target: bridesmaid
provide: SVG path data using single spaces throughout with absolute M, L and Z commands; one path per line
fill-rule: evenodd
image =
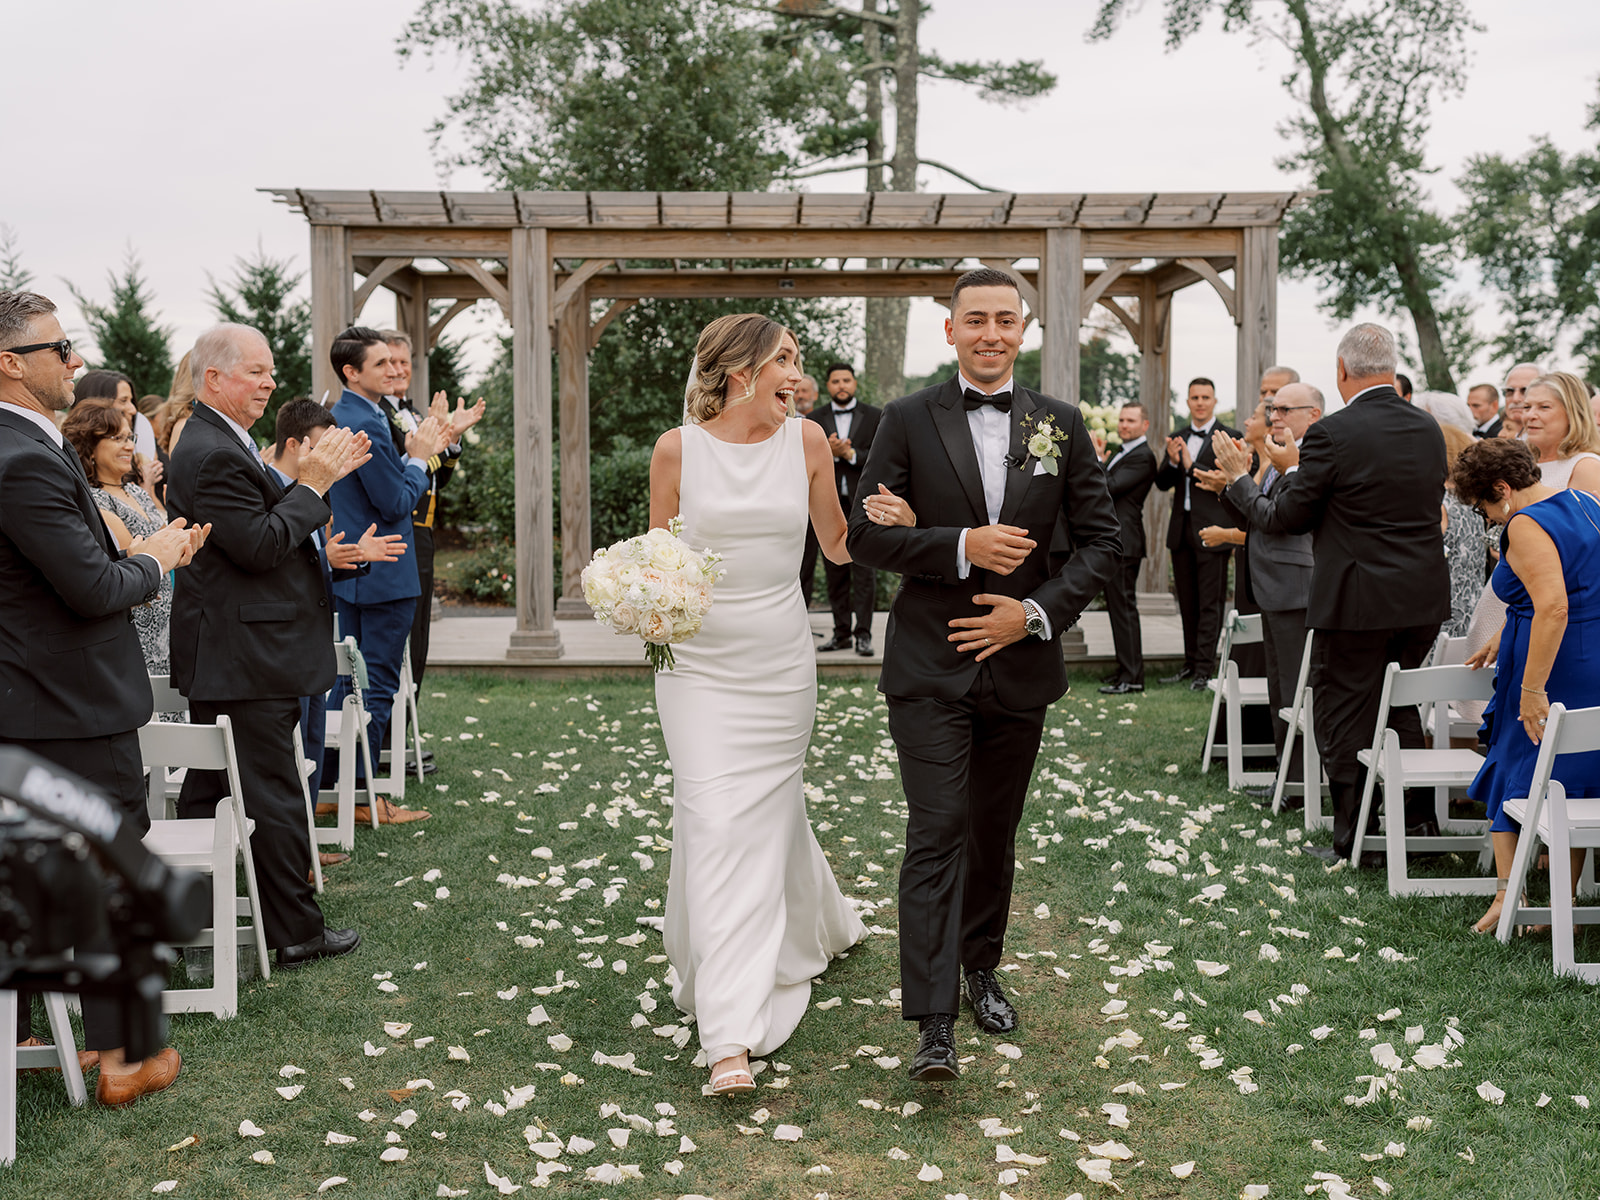
M 657 673 L 657 704 L 674 774 L 673 844 L 663 933 L 676 1005 L 696 1017 L 714 1095 L 754 1090 L 749 1056 L 770 1053 L 787 1040 L 806 1010 L 812 980 L 834 956 L 865 936 L 865 928 L 841 892 L 807 820 L 801 780 L 815 714 L 816 668 L 807 612 L 797 584 L 808 520 L 830 561 L 849 562 L 831 455 L 820 425 L 787 419 L 802 376 L 797 342 L 788 330 L 759 314 L 736 314 L 713 321 L 700 335 L 686 402 L 686 424 L 661 435 L 652 458 L 650 522 L 656 528 L 681 515 L 685 542 L 720 554 L 725 573 L 699 635 L 675 648 L 676 669 Z M 878 499 L 876 508 L 911 524 L 907 507 L 892 498 Z

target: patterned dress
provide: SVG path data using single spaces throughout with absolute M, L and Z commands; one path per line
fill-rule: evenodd
M 1447 490 L 1444 497 L 1448 523 L 1444 537 L 1444 548 L 1450 571 L 1451 591 L 1451 617 L 1441 630 L 1452 637 L 1464 636 L 1468 631 L 1475 607 L 1484 589 L 1487 560 L 1488 535 L 1484 518 L 1477 512 L 1457 499 L 1454 493 Z
M 151 602 L 132 609 L 149 675 L 170 675 L 170 621 L 173 597 L 173 580 L 170 572 L 163 576 L 157 598 Z M 122 488 L 133 504 L 128 503 L 98 487 L 91 489 L 97 507 L 118 517 L 135 537 L 149 537 L 168 523 L 151 497 L 138 484 L 128 483 Z

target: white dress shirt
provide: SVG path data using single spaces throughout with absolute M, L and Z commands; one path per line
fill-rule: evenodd
M 374 407 L 388 424 L 391 411 L 400 416 L 405 433 L 413 432 L 421 422 L 413 415 L 399 407 L 398 400 L 392 397 L 385 397 L 385 401 L 391 402 L 393 407 L 383 402 L 372 401 L 350 389 L 347 389 Z M 407 455 L 405 462 L 406 466 L 416 466 L 426 474 L 429 470 L 428 459 Z
M 1216 418 L 1214 416 L 1202 426 L 1191 426 L 1191 431 L 1186 440 L 1186 445 L 1192 465 L 1196 460 L 1216 425 Z M 1185 477 L 1184 510 L 1191 511 L 1191 493 L 1193 485 L 1192 477 Z
M 837 437 L 843 440 L 848 439 L 853 425 L 853 418 L 858 400 L 852 397 L 846 406 L 841 406 L 835 401 L 830 401 L 830 406 L 835 422 Z M 851 453 L 841 461 L 853 466 L 857 460 L 856 449 L 852 446 Z M 841 478 L 840 483 L 840 494 L 848 498 L 849 490 L 848 483 Z
M 1005 460 L 1009 455 L 1011 434 L 1011 414 L 988 404 L 965 412 L 979 465 L 988 524 L 997 524 L 1003 503 L 1007 468 Z M 966 540 L 971 528 L 963 528 L 958 538 L 957 553 L 957 577 L 964 580 L 969 576 L 972 565 L 966 554 Z M 991 395 L 1014 393 L 1014 378 L 987 393 L 958 371 L 958 382 L 964 392 L 969 389 Z M 1047 640 L 1052 636 L 1050 622 L 1041 608 L 1029 600 L 1023 604 L 1039 615 L 1045 626 L 1042 637 Z

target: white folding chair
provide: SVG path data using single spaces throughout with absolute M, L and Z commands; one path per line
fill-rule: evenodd
M 1407 706 L 1436 705 L 1443 701 L 1488 699 L 1493 696 L 1494 672 L 1457 665 L 1403 670 L 1391 661 L 1386 670 L 1372 747 L 1358 753 L 1358 761 L 1368 769 L 1356 826 L 1352 862 L 1360 863 L 1375 786 L 1381 779 L 1384 789 L 1384 826 L 1388 884 L 1390 895 L 1494 895 L 1496 879 L 1479 875 L 1414 879 L 1408 875 L 1407 852 L 1478 852 L 1480 869 L 1493 861 L 1486 820 L 1451 820 L 1448 813 L 1450 789 L 1469 786 L 1482 766 L 1484 758 L 1470 749 L 1402 749 L 1397 732 L 1387 727 L 1390 710 Z M 1432 787 L 1435 794 L 1435 816 L 1441 832 L 1439 836 L 1406 836 L 1404 792 L 1409 787 Z
M 15 1044 L 18 1011 L 21 999 L 16 991 L 0 991 L 0 1165 L 10 1166 L 16 1159 L 17 1075 L 18 1069 L 59 1067 L 65 1083 L 70 1104 L 79 1108 L 86 1104 L 87 1094 L 64 996 L 58 993 L 44 993 L 43 998 L 54 1044 L 32 1047 L 20 1047 Z
M 138 730 L 143 758 L 150 765 L 153 796 L 156 779 L 170 767 L 225 771 L 229 794 L 217 803 L 214 818 L 168 820 L 154 818 L 143 845 L 167 863 L 212 875 L 213 923 L 186 945 L 213 948 L 213 983 L 209 988 L 169 989 L 163 992 L 163 1010 L 168 1013 L 210 1012 L 224 1020 L 237 1013 L 238 977 L 237 949 L 240 933 L 248 934 L 254 941 L 263 980 L 271 977 L 256 875 L 249 842 L 252 825 L 245 813 L 242 789 L 229 718 L 219 715 L 215 726 L 152 722 Z M 247 894 L 237 895 L 236 865 L 242 860 Z M 241 929 L 237 923 L 242 916 L 251 923 Z
M 1424 731 L 1437 739 L 1443 716 L 1448 716 L 1448 738 L 1475 738 L 1481 726 L 1484 702 L 1470 701 L 1455 701 L 1431 706 L 1424 711 Z M 1465 664 L 1469 654 L 1469 640 L 1466 636 L 1456 637 L 1441 633 L 1425 666 L 1445 666 Z
M 379 748 L 379 764 L 385 773 L 371 780 L 373 788 L 381 795 L 403 801 L 407 777 L 413 765 L 419 782 L 423 777 L 420 720 L 417 709 L 417 690 L 412 677 L 409 641 L 404 645 L 398 686 L 392 701 L 388 746 Z M 411 744 L 408 764 L 408 740 Z
M 1247 744 L 1243 742 L 1242 711 L 1244 707 L 1263 707 L 1270 704 L 1266 677 L 1240 677 L 1237 664 L 1229 658 L 1233 646 L 1259 643 L 1264 639 L 1260 614 L 1241 615 L 1230 609 L 1224 624 L 1218 656 L 1222 674 L 1206 683 L 1214 695 L 1203 754 L 1202 773 L 1207 773 L 1214 757 L 1226 757 L 1229 790 L 1248 785 L 1271 785 L 1276 778 L 1273 772 L 1246 772 L 1243 768 L 1243 757 L 1276 754 L 1274 744 Z M 1215 745 L 1219 715 L 1225 708 L 1227 715 L 1227 742 L 1222 748 Z
M 297 724 L 293 731 L 292 740 L 296 761 L 296 766 L 305 806 L 310 851 L 315 889 L 319 895 L 324 892 L 324 882 L 320 860 L 320 850 L 315 821 L 314 805 L 309 786 L 309 780 L 315 769 L 305 755 L 303 737 Z
M 1279 710 L 1279 716 L 1288 726 L 1285 745 L 1274 784 L 1272 811 L 1276 814 L 1282 811 L 1283 796 L 1289 788 L 1299 788 L 1304 798 L 1304 826 L 1307 832 L 1332 827 L 1332 814 L 1323 812 L 1322 803 L 1326 791 L 1314 733 L 1313 712 L 1313 690 L 1308 682 L 1315 631 L 1308 629 L 1293 700 L 1290 706 Z M 1288 784 L 1287 779 L 1297 740 L 1301 750 L 1303 783 L 1296 785 Z
M 1589 850 L 1579 890 L 1588 897 L 1595 892 L 1595 858 L 1600 846 L 1600 798 L 1569 798 L 1561 781 L 1551 778 L 1558 756 L 1600 750 L 1600 707 L 1567 710 L 1559 701 L 1551 706 L 1528 797 L 1507 800 L 1504 811 L 1522 826 L 1496 936 L 1507 943 L 1516 925 L 1548 922 L 1552 928 L 1554 974 L 1571 975 L 1589 983 L 1600 982 L 1600 962 L 1576 962 L 1575 925 L 1600 923 L 1600 907 L 1573 907 L 1570 851 L 1578 849 Z M 1520 902 L 1537 845 L 1542 842 L 1549 850 L 1551 902 L 1548 907 L 1528 907 Z
M 158 714 L 171 713 L 183 714 L 186 720 L 189 709 L 189 701 L 172 685 L 170 675 L 153 675 L 149 677 L 154 703 L 154 712 Z
M 354 848 L 354 821 L 357 757 L 359 751 L 367 780 L 365 789 L 372 828 L 378 828 L 373 757 L 367 734 L 368 715 L 364 707 L 363 692 L 368 680 L 365 662 L 353 636 L 334 642 L 338 675 L 350 677 L 350 688 L 338 710 L 325 712 L 325 746 L 339 750 L 339 768 L 334 790 L 321 789 L 317 798 L 318 803 L 332 802 L 337 804 L 336 825 L 332 828 L 317 828 L 315 837 L 320 845 L 335 845 L 348 852 Z

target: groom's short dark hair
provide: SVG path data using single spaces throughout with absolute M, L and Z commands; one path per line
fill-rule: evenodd
M 969 288 L 980 287 L 1007 287 L 1017 291 L 1020 304 L 1021 292 L 1016 279 L 1005 272 L 989 267 L 980 267 L 965 272 L 957 279 L 951 294 L 951 310 L 954 314 L 960 293 Z

